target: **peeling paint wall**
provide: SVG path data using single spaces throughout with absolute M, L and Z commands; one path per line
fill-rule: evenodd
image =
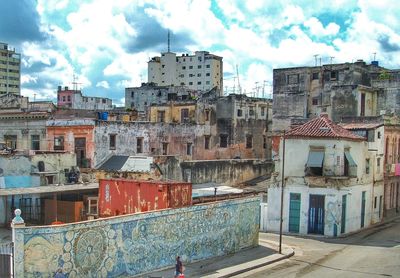
M 70 278 L 79 277 L 116 277 L 136 275 L 175 265 L 175 256 L 179 255 L 185 263 L 201 260 L 236 252 L 244 248 L 258 245 L 259 217 L 259 208 L 260 200 L 257 196 L 200 205 L 177 209 L 172 209 L 101 219 L 73 224 L 54 226 L 17 228 L 15 232 L 15 277 L 52 277 L 57 269 L 61 268 Z
M 292 120 L 296 120 L 304 118 L 312 118 L 324 113 L 328 113 L 329 117 L 335 121 L 339 121 L 344 116 L 377 116 L 382 111 L 387 109 L 389 113 L 398 112 L 396 107 L 400 107 L 400 98 L 398 93 L 400 81 L 398 71 L 389 71 L 390 80 L 380 80 L 379 73 L 383 69 L 372 65 L 368 65 L 362 61 L 358 61 L 353 63 L 335 64 L 312 67 L 306 67 L 275 69 L 273 75 L 274 82 L 273 89 L 273 131 L 278 132 L 289 128 Z M 362 95 L 365 95 L 365 104 L 362 110 Z

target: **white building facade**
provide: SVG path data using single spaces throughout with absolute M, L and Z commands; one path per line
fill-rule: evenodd
M 148 63 L 148 83 L 152 82 L 160 86 L 185 86 L 192 90 L 203 91 L 208 91 L 216 87 L 220 91 L 220 95 L 222 95 L 223 85 L 223 58 L 212 54 L 206 51 L 196 51 L 194 55 L 182 54 L 182 56 L 177 56 L 176 53 L 169 52 L 163 53 L 157 57 L 153 57 Z
M 371 165 L 375 158 L 375 153 L 368 150 L 368 143 L 363 137 L 355 135 L 349 131 L 331 122 L 325 115 L 289 131 L 285 140 L 285 151 L 283 213 L 283 231 L 301 234 L 317 234 L 329 236 L 336 236 L 358 230 L 379 221 L 382 216 L 383 205 L 382 201 L 383 189 L 383 183 L 374 188 L 374 176 L 376 168 Z M 268 190 L 268 230 L 273 231 L 279 231 L 280 226 L 281 192 L 281 180 L 275 180 Z M 281 177 L 283 159 L 279 159 L 276 165 L 279 170 L 276 177 Z M 283 142 L 281 139 L 279 147 L 279 157 L 283 158 Z

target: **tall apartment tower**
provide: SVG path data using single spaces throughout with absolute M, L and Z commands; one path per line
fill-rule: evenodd
M 148 81 L 156 84 L 159 86 L 185 86 L 190 89 L 205 92 L 217 87 L 220 95 L 222 95 L 223 83 L 223 58 L 212 54 L 206 51 L 196 51 L 194 55 L 184 54 L 177 56 L 176 53 L 170 52 L 161 53 L 161 56 L 153 57 L 148 63 Z
M 20 95 L 20 71 L 21 55 L 15 52 L 15 49 L 8 48 L 8 44 L 0 42 L 0 95 L 3 95 L 9 93 Z

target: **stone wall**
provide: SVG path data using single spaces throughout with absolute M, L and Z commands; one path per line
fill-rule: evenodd
M 140 274 L 166 267 L 173 267 L 176 255 L 180 255 L 184 263 L 187 263 L 236 252 L 244 248 L 258 245 L 259 215 L 259 207 L 260 201 L 258 197 L 250 197 L 182 208 L 120 216 L 57 226 L 15 228 L 15 277 L 53 277 L 55 271 L 60 268 L 71 278 L 76 277 L 126 277 Z

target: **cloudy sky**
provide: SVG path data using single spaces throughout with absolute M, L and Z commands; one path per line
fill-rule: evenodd
M 365 1 L 361 0 L 292 1 L 282 0 L 128 0 L 0 0 L 1 7 L 0 28 L 0 41 L 7 43 L 23 55 L 22 64 L 22 94 L 31 98 L 55 100 L 57 85 L 72 86 L 73 76 L 77 75 L 77 82 L 85 95 L 112 97 L 115 104 L 124 104 L 124 87 L 137 86 L 147 81 L 147 60 L 167 50 L 167 29 L 171 31 L 171 51 L 178 53 L 192 53 L 197 50 L 207 50 L 224 58 L 224 89 L 228 92 L 233 92 L 237 66 L 243 91 L 250 95 L 256 92 L 271 92 L 272 69 L 281 67 L 310 66 L 315 64 L 314 54 L 318 54 L 322 63 L 329 63 L 333 56 L 333 63 L 350 62 L 360 59 L 370 62 L 375 56 L 381 65 L 390 68 L 400 68 L 400 7 L 396 0 Z

